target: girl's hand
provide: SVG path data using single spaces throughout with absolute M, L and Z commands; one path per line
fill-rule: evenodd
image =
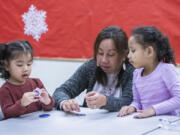
M 80 109 L 78 103 L 74 100 L 76 99 L 71 99 L 63 101 L 62 105 L 62 109 L 66 112 L 68 112 L 75 111 L 80 112 Z
M 34 92 L 27 92 L 23 94 L 21 101 L 21 105 L 25 107 L 34 102 L 35 102 L 39 101 L 39 99 L 35 99 L 35 97 L 36 93 Z
M 49 105 L 51 102 L 51 100 L 47 91 L 43 88 L 42 89 L 38 89 L 40 92 L 41 93 L 39 97 L 40 102 L 41 102 L 46 105 Z
M 96 109 L 106 105 L 107 103 L 107 101 L 106 96 L 105 96 L 102 94 L 92 91 L 92 92 L 87 93 L 85 97 L 86 102 L 88 107 L 92 109 Z
M 156 114 L 154 109 L 153 108 L 152 106 L 151 108 L 143 110 L 137 110 L 137 112 L 141 113 L 139 114 L 134 116 L 134 118 L 145 118 L 153 116 Z
M 123 117 L 124 116 L 132 113 L 136 111 L 136 108 L 132 106 L 123 106 L 120 110 L 117 116 L 119 117 Z

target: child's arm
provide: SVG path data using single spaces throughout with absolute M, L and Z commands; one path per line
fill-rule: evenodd
M 137 75 L 138 77 L 138 72 L 135 70 L 133 74 L 133 83 L 131 84 L 133 84 L 132 88 L 133 92 L 133 101 L 129 106 L 125 106 L 121 108 L 118 114 L 118 117 L 122 117 L 126 115 L 130 114 L 136 111 L 136 109 L 141 109 L 140 99 L 138 91 L 135 85 L 136 79 Z
M 143 110 L 139 110 L 143 107 L 141 107 L 139 95 L 137 89 L 136 90 L 135 85 L 133 85 L 133 101 L 130 106 L 129 105 L 127 109 L 126 107 L 121 109 L 119 115 L 121 117 L 128 114 L 132 113 L 136 111 L 140 113 L 140 114 L 134 116 L 134 118 L 143 118 L 150 117 L 155 115 L 155 109 L 154 111 L 153 107 L 148 109 Z
M 39 90 L 41 94 L 40 93 L 39 99 L 43 110 L 49 111 L 47 110 L 52 110 L 55 104 L 54 98 L 53 100 L 52 98 L 45 89 L 44 85 L 43 84 L 40 79 L 36 79 L 38 78 L 34 79 L 35 83 L 36 83 L 36 87 L 39 88 L 36 90 Z
M 133 74 L 133 82 L 132 86 L 133 96 L 133 102 L 129 105 L 134 107 L 138 110 L 142 108 L 140 101 L 140 98 L 139 93 L 136 87 L 136 79 L 138 76 L 138 70 L 135 70 Z
M 20 99 L 16 101 L 13 100 L 13 98 L 9 92 L 8 89 L 4 88 L 5 89 L 1 90 L 0 97 L 1 101 L 1 105 L 2 111 L 4 115 L 5 119 L 13 117 L 17 117 L 21 115 L 26 113 L 27 109 L 25 105 L 26 103 L 26 105 L 30 103 L 25 102 L 24 106 L 23 104 L 22 106 L 22 99 Z
M 27 92 L 25 93 L 24 93 L 21 99 L 21 105 L 25 107 L 26 107 L 31 104 L 31 103 L 36 102 L 39 100 L 35 98 L 35 94 L 37 93 L 31 92 Z
M 170 64 L 164 67 L 164 70 L 162 70 L 162 78 L 164 83 L 169 91 L 169 95 L 167 96 L 170 96 L 169 99 L 166 100 L 162 102 L 155 105 L 153 105 L 153 107 L 156 113 L 156 115 L 164 114 L 169 113 L 175 111 L 175 110 L 180 108 L 180 74 L 176 71 L 175 66 L 174 66 Z
M 151 108 L 143 110 L 137 110 L 137 112 L 141 113 L 139 114 L 134 116 L 134 118 L 143 118 L 150 117 L 155 115 L 155 111 L 153 107 L 151 107 Z
M 133 87 L 133 102 L 129 105 L 131 106 L 123 106 L 120 110 L 118 114 L 118 117 L 122 117 L 126 115 L 130 114 L 136 111 L 137 107 L 139 110 L 141 107 L 139 100 L 140 102 L 140 100 L 138 92 L 134 84 Z
M 138 91 L 135 86 L 133 83 L 133 102 L 129 105 L 134 107 L 138 110 L 142 108 L 141 106 L 140 99 Z
M 41 94 L 39 98 L 39 99 L 42 104 L 42 106 L 43 110 L 49 111 L 47 110 L 52 110 L 52 108 L 53 108 L 55 103 L 53 99 L 52 98 L 45 89 L 38 89 L 41 90 Z

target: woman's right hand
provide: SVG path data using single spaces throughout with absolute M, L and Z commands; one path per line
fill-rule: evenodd
M 34 102 L 36 102 L 40 100 L 36 98 L 35 97 L 36 93 L 34 92 L 27 92 L 23 94 L 21 101 L 21 105 L 25 107 Z
M 117 117 L 118 115 L 118 117 L 122 117 L 126 115 L 130 114 L 136 111 L 136 108 L 132 106 L 123 106 L 118 113 Z
M 74 100 L 76 99 L 71 99 L 63 101 L 62 105 L 62 109 L 66 112 L 75 111 L 80 112 L 80 109 L 78 103 Z

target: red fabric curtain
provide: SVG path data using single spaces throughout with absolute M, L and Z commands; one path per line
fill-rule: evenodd
M 180 46 L 178 46 L 180 39 L 180 26 L 179 28 L 180 20 L 180 0 L 133 0 L 76 0 L 29 0 L 5 0 L 0 2 L 0 42 L 8 42 L 14 40 L 29 40 L 33 47 L 35 52 L 35 57 L 48 58 L 80 58 L 80 59 L 92 57 L 93 53 L 93 44 L 98 32 L 108 25 L 116 25 L 120 27 L 126 31 L 129 36 L 129 34 L 131 29 L 138 26 L 145 25 L 153 25 L 157 27 L 163 31 L 168 37 L 169 35 L 170 42 L 175 51 L 175 54 L 177 62 L 180 63 Z M 22 16 L 30 13 L 30 8 L 33 4 L 34 10 L 41 14 L 40 16 L 34 16 L 34 21 L 41 20 L 41 25 L 42 21 L 46 27 L 39 26 L 36 21 L 32 26 L 35 26 L 35 28 L 29 27 L 31 28 L 26 28 L 29 32 L 25 32 L 26 23 L 25 23 Z M 40 34 L 38 36 L 36 29 L 40 30 Z M 30 32 L 34 31 L 36 34 L 34 35 Z

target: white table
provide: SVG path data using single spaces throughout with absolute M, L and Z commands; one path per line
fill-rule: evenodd
M 141 135 L 146 132 L 159 126 L 159 118 L 166 118 L 171 121 L 178 119 L 180 117 L 168 116 L 159 116 L 143 119 L 135 119 L 132 117 L 136 114 L 129 115 L 122 118 L 117 117 L 117 112 L 111 113 L 105 110 L 101 110 L 97 109 L 96 110 L 92 110 L 88 108 L 81 108 L 81 113 L 87 114 L 84 116 L 77 116 L 72 114 L 68 114 L 64 112 L 55 110 L 48 112 L 39 111 L 30 114 L 22 115 L 21 117 L 0 121 L 0 135 Z M 154 131 L 146 135 L 180 135 L 180 130 L 173 131 L 160 128 L 160 129 Z M 39 115 L 47 112 L 50 116 L 46 118 L 40 118 Z M 176 123 L 180 126 L 180 121 Z

